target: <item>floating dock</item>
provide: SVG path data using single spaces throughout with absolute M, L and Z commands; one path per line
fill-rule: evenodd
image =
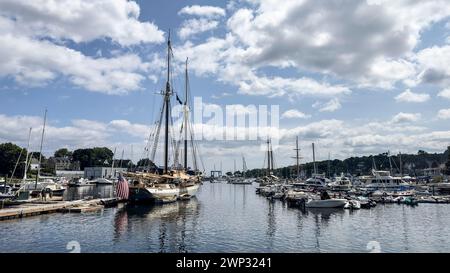
M 106 206 L 118 205 L 117 204 L 120 200 L 116 198 L 109 198 L 105 199 L 78 200 L 74 201 L 49 201 L 45 202 L 41 201 L 23 202 L 19 204 L 14 204 L 13 207 L 8 208 L 0 209 L 0 221 L 4 220 L 27 217 L 36 215 L 53 213 L 60 212 L 74 212 L 78 213 L 85 212 L 91 212 L 100 210 Z

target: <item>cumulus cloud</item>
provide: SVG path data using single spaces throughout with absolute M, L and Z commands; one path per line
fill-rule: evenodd
M 144 139 L 147 137 L 150 130 L 149 126 L 130 122 L 125 120 L 113 120 L 106 123 L 93 120 L 80 119 L 72 120 L 70 125 L 64 126 L 57 126 L 52 120 L 51 115 L 46 126 L 45 141 L 45 148 L 46 154 L 51 154 L 56 148 L 67 147 L 73 149 L 97 146 L 110 146 L 115 143 L 114 137 L 120 134 L 125 136 L 128 140 L 128 143 L 135 141 L 142 144 Z M 32 116 L 9 116 L 0 114 L 0 142 L 13 142 L 26 147 L 29 127 L 32 128 L 31 150 L 38 150 L 43 122 L 42 117 Z
M 16 81 L 25 85 L 41 85 L 45 84 L 61 75 L 67 76 L 72 83 L 91 91 L 101 92 L 109 94 L 122 94 L 132 90 L 139 89 L 141 81 L 145 78 L 140 74 L 147 70 L 147 65 L 141 61 L 140 57 L 134 54 L 129 54 L 120 56 L 113 58 L 94 58 L 86 56 L 79 52 L 68 48 L 45 41 L 41 41 L 33 40 L 27 37 L 23 37 L 12 34 L 0 35 L 0 57 L 3 61 L 0 64 L 0 76 L 13 76 Z
M 419 103 L 428 101 L 430 99 L 430 95 L 428 94 L 424 94 L 411 92 L 411 91 L 412 90 L 408 89 L 406 90 L 395 97 L 396 101 L 401 102 L 412 102 Z
M 291 109 L 286 111 L 282 114 L 281 118 L 290 119 L 307 119 L 311 117 L 311 116 L 299 111 L 295 109 Z
M 414 66 L 404 59 L 413 49 L 418 42 L 421 29 L 450 15 L 450 9 L 445 1 L 422 2 L 400 1 L 350 1 L 343 3 L 339 1 L 324 2 L 316 1 L 285 1 L 282 6 L 274 1 L 253 1 L 256 11 L 244 7 L 235 12 L 228 22 L 229 30 L 237 36 L 245 47 L 246 55 L 252 64 L 257 66 L 285 64 L 322 73 L 338 75 L 348 79 L 355 79 L 364 84 L 370 83 L 374 85 L 380 84 L 385 87 L 392 86 L 392 83 L 414 73 Z M 355 23 L 364 21 L 365 24 Z
M 144 74 L 149 73 L 152 77 L 153 63 L 146 64 L 136 53 L 123 53 L 113 54 L 111 58 L 104 57 L 103 52 L 94 56 L 88 56 L 81 52 L 67 46 L 69 41 L 77 44 L 90 42 L 100 39 L 108 39 L 120 46 L 128 46 L 146 43 L 159 43 L 164 40 L 163 34 L 154 23 L 139 21 L 140 8 L 135 2 L 122 0 L 114 1 L 99 0 L 91 1 L 80 0 L 70 1 L 66 0 L 60 1 L 16 1 L 6 0 L 0 2 L 0 56 L 3 60 L 0 64 L 0 76 L 8 76 L 24 86 L 42 86 L 48 84 L 62 76 L 67 78 L 74 85 L 90 91 L 100 92 L 108 94 L 125 94 L 131 91 L 141 89 L 141 84 L 146 78 Z
M 308 0 L 302 1 L 289 0 L 280 5 L 275 1 L 267 0 L 255 1 L 247 0 L 248 5 L 238 5 L 235 0 L 229 12 L 233 12 L 227 21 L 227 32 L 224 38 L 213 38 L 197 45 L 185 44 L 184 48 L 201 56 L 208 56 L 204 66 L 202 62 L 192 67 L 200 75 L 216 74 L 221 82 L 237 81 L 241 93 L 273 96 L 288 93 L 295 89 L 297 94 L 304 95 L 303 88 L 296 78 L 285 78 L 278 76 L 266 76 L 259 71 L 265 67 L 290 68 L 338 78 L 345 80 L 347 86 L 393 89 L 398 81 L 412 87 L 419 83 L 418 76 L 423 78 L 429 73 L 429 80 L 444 76 L 441 65 L 437 65 L 439 69 L 428 69 L 434 62 L 424 51 L 416 55 L 413 51 L 420 39 L 420 33 L 432 24 L 450 16 L 450 8 L 444 0 L 429 2 L 403 0 L 399 1 L 334 1 L 326 3 Z M 441 58 L 441 63 L 445 63 L 445 58 Z
M 340 109 L 342 106 L 339 100 L 340 99 L 334 98 L 329 101 L 324 103 L 318 102 L 317 102 L 312 105 L 314 109 L 315 108 L 318 108 L 320 112 L 333 112 Z
M 401 112 L 399 113 L 393 117 L 391 121 L 394 123 L 404 123 L 415 122 L 421 119 L 421 114 L 419 113 L 405 113 Z
M 450 119 L 450 109 L 442 109 L 438 111 L 437 118 L 447 120 L 445 119 Z
M 446 88 L 448 89 L 445 89 L 439 92 L 438 95 L 438 96 L 446 99 L 450 99 L 450 88 Z
M 181 9 L 178 13 L 180 15 L 192 15 L 197 16 L 212 17 L 216 17 L 225 16 L 226 12 L 225 10 L 219 7 L 211 6 L 205 6 L 193 5 L 191 6 L 187 6 Z
M 185 39 L 193 35 L 207 31 L 215 29 L 218 26 L 219 22 L 214 20 L 204 19 L 206 18 L 201 18 L 199 19 L 192 19 L 184 21 L 178 33 L 178 34 L 181 39 Z
M 143 22 L 139 21 L 140 9 L 139 5 L 133 1 L 121 0 L 114 1 L 104 0 L 95 0 L 91 1 L 81 0 L 70 0 L 52 1 L 40 0 L 34 1 L 18 0 L 2 0 L 0 3 L 0 15 L 13 19 L 20 27 L 21 32 L 33 37 L 40 38 L 45 38 L 47 37 L 58 40 L 71 40 L 77 43 L 84 42 L 89 42 L 98 39 L 109 38 L 121 45 L 127 46 L 142 43 L 159 43 L 164 41 L 163 32 L 154 24 L 150 22 Z
M 419 71 L 417 82 L 419 83 L 423 83 L 441 85 L 447 85 L 450 81 L 450 68 L 448 65 L 448 61 L 450 58 L 450 45 L 446 45 L 442 46 L 435 46 L 421 50 L 414 56 L 414 60 L 418 63 Z

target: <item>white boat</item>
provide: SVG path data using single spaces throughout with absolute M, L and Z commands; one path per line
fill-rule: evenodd
M 357 210 L 361 208 L 361 202 L 357 200 L 347 200 L 349 201 L 345 204 L 344 208 L 346 209 Z
M 52 195 L 58 196 L 62 196 L 64 193 L 66 189 L 63 185 L 54 182 L 53 180 L 49 179 L 45 179 L 44 181 L 40 181 L 38 182 L 34 181 L 26 182 L 23 184 L 21 186 L 18 190 L 19 195 L 24 193 L 25 191 L 25 195 L 21 195 L 26 199 L 29 198 L 26 196 L 35 196 L 40 194 L 43 190 L 47 190 L 52 192 Z
M 211 179 L 211 183 L 223 183 L 227 182 L 226 178 L 222 176 L 219 177 Z
M 253 183 L 253 179 L 246 179 L 242 178 L 240 179 L 235 179 L 230 182 L 231 184 L 244 185 L 248 185 Z
M 105 178 L 98 178 L 96 179 L 95 179 L 91 182 L 98 185 L 112 185 L 113 183 L 114 182 Z
M 440 183 L 436 184 L 436 186 L 437 190 L 441 192 L 442 193 L 450 193 L 450 183 L 448 182 L 442 182 L 444 183 Z
M 10 186 L 8 185 L 1 184 L 0 187 L 0 200 L 9 199 L 13 198 L 14 196 L 14 195 Z M 5 183 L 1 181 L 0 181 L 0 183 Z
M 396 177 L 391 175 L 389 171 L 379 171 L 372 169 L 372 176 L 362 176 L 358 179 L 363 182 L 365 188 L 373 191 L 382 189 L 391 191 L 395 190 L 408 189 L 410 186 L 410 184 L 403 181 L 401 177 Z
M 324 174 L 313 174 L 311 178 L 310 178 L 305 181 L 305 185 L 310 187 L 315 188 L 322 189 L 326 187 L 329 182 L 331 182 L 330 180 L 326 178 Z
M 304 205 L 308 208 L 344 208 L 344 207 L 347 203 L 347 199 L 335 199 L 317 200 L 311 199 Z
M 335 178 L 332 182 L 328 183 L 328 187 L 332 190 L 339 191 L 346 191 L 351 189 L 352 185 L 351 180 L 347 177 L 345 177 L 342 173 L 340 177 L 335 177 Z
M 76 187 L 91 186 L 93 185 L 92 181 L 89 180 L 84 178 L 80 178 L 76 179 L 72 179 L 72 180 L 68 182 L 68 186 L 72 187 Z

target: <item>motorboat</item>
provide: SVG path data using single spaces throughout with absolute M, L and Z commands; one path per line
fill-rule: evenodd
M 248 178 L 246 179 L 237 179 L 233 180 L 230 182 L 231 184 L 244 185 L 249 185 L 253 183 L 253 179 Z
M 357 200 L 347 200 L 349 201 L 345 204 L 344 209 L 346 209 L 357 210 L 361 208 L 361 202 Z
M 341 176 L 335 178 L 332 182 L 328 183 L 328 186 L 331 190 L 336 191 L 347 191 L 351 189 L 352 185 L 351 180 L 347 177 L 345 177 L 342 173 Z
M 331 182 L 328 178 L 326 178 L 324 174 L 313 174 L 311 178 L 308 178 L 305 182 L 306 185 L 313 188 L 318 189 L 323 189 L 327 187 L 327 184 Z
M 2 184 L 1 186 L 0 184 L 0 200 L 10 199 L 14 197 L 14 195 L 10 186 Z
M 114 182 L 105 178 L 98 178 L 92 181 L 92 183 L 99 185 L 112 185 L 113 183 Z
M 326 199 L 324 200 L 320 199 L 318 200 L 312 199 L 305 203 L 306 208 L 344 208 L 348 201 L 346 200 L 348 199 L 340 199 L 330 198 L 332 199 Z
M 379 171 L 372 169 L 372 175 L 368 176 L 362 176 L 358 178 L 364 183 L 364 187 L 369 190 L 374 191 L 383 189 L 384 190 L 391 190 L 389 191 L 398 190 L 405 190 L 411 187 L 409 183 L 403 181 L 402 177 L 392 176 L 389 171 Z
M 87 179 L 83 178 L 75 178 L 70 181 L 69 180 L 68 186 L 73 187 L 93 186 L 93 182 Z

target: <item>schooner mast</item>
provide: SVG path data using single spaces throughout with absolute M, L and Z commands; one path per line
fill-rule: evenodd
M 188 135 L 188 88 L 189 84 L 188 71 L 188 58 L 186 59 L 185 76 L 185 92 L 184 113 L 184 162 L 184 170 L 187 171 L 188 169 L 187 157 L 188 151 L 188 139 L 187 141 Z
M 168 46 L 167 51 L 167 76 L 166 89 L 164 93 L 164 105 L 163 107 L 165 111 L 165 131 L 164 154 L 164 174 L 168 174 L 168 165 L 169 143 L 169 119 L 170 109 L 169 111 L 170 103 L 170 97 L 172 94 L 170 83 L 170 63 L 172 50 L 171 47 L 170 34 L 170 30 L 169 33 L 167 45 Z
M 296 140 L 296 148 L 294 149 L 296 152 L 296 156 L 294 157 L 296 160 L 296 165 L 297 179 L 301 178 L 300 177 L 300 163 L 299 161 L 302 157 L 300 155 L 299 140 L 297 135 Z
M 267 142 L 267 155 L 268 161 L 267 172 L 267 176 L 270 176 L 271 172 L 271 162 L 270 157 L 271 159 L 270 146 L 270 141 L 268 137 Z

